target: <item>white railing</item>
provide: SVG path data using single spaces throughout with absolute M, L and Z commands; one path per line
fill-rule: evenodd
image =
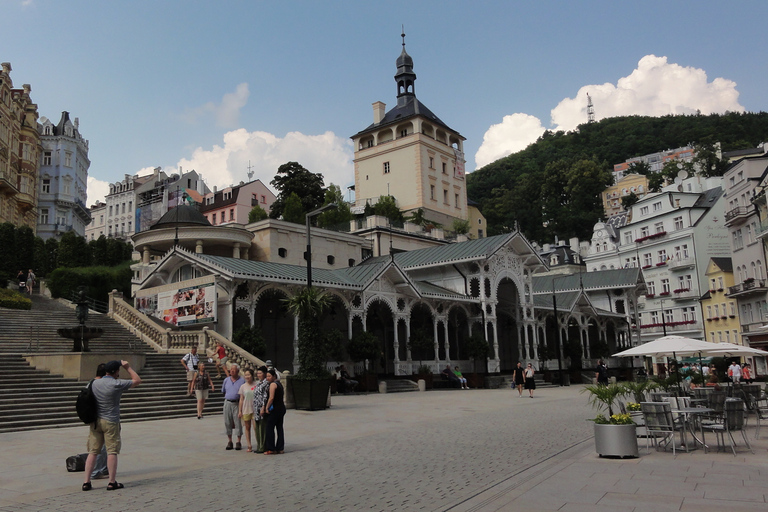
M 109 296 L 109 316 L 114 319 L 159 352 L 184 354 L 193 346 L 197 346 L 200 353 L 212 356 L 216 342 L 220 342 L 225 349 L 230 362 L 235 363 L 242 367 L 254 367 L 265 366 L 265 362 L 246 351 L 225 337 L 208 327 L 204 327 L 199 330 L 175 331 L 169 328 L 162 328 L 145 315 L 123 300 L 121 294 L 113 291 Z

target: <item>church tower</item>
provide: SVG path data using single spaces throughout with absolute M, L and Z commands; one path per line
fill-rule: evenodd
M 405 50 L 405 34 L 403 34 L 402 51 L 396 62 L 397 105 L 387 112 L 385 104 L 379 101 L 373 103 L 373 124 L 351 137 L 354 143 L 355 184 L 356 206 L 363 206 L 367 203 L 374 204 L 381 195 L 392 195 L 401 211 L 410 212 L 423 208 L 426 219 L 450 227 L 454 219 L 469 219 L 464 171 L 463 136 L 449 127 L 416 98 L 415 89 L 416 74 L 413 70 L 413 59 Z

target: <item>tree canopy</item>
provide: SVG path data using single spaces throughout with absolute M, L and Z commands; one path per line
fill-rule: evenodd
M 278 193 L 277 197 L 270 210 L 270 217 L 275 219 L 283 217 L 287 199 L 294 193 L 300 200 L 303 213 L 307 213 L 321 206 L 325 195 L 323 174 L 313 173 L 296 162 L 289 162 L 279 167 L 276 175 L 270 183 L 274 186 Z
M 708 175 L 722 175 L 727 165 L 716 158 L 714 144 L 720 142 L 722 152 L 753 147 L 768 139 L 768 112 L 656 117 L 630 116 L 603 119 L 599 122 L 581 125 L 571 133 L 548 131 L 526 149 L 498 160 L 467 175 L 467 195 L 480 204 L 480 208 L 487 220 L 489 235 L 512 231 L 517 223 L 528 239 L 540 241 L 551 240 L 556 235 L 562 239 L 574 236 L 589 238 L 594 224 L 603 216 L 599 195 L 610 182 L 612 166 L 630 158 L 691 144 L 697 148 L 697 158 L 689 165 Z M 579 209 L 580 213 L 577 218 L 570 216 Z M 636 172 L 643 173 L 639 167 Z
M 326 188 L 323 206 L 333 203 L 337 204 L 337 208 L 327 210 L 317 217 L 317 225 L 323 228 L 336 229 L 345 231 L 349 229 L 349 223 L 353 218 L 349 204 L 345 201 L 340 187 L 332 183 Z

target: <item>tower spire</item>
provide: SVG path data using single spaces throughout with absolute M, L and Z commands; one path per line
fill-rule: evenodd
M 401 25 L 401 33 L 403 50 L 405 50 L 405 40 L 404 25 Z
M 413 60 L 406 51 L 405 46 L 405 38 L 404 27 L 403 25 L 401 34 L 402 40 L 402 50 L 400 56 L 396 59 L 397 72 L 394 78 L 397 84 L 398 90 L 397 96 L 398 100 L 398 106 L 404 106 L 411 98 L 415 97 L 415 87 L 414 83 L 417 75 L 413 72 Z
M 595 113 L 593 103 L 591 98 L 589 94 L 587 92 L 587 97 L 588 101 L 587 108 L 588 123 L 594 123 L 595 121 Z

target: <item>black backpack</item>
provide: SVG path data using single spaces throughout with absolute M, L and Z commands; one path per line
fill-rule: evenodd
M 97 401 L 92 389 L 93 380 L 91 380 L 89 384 L 79 392 L 76 402 L 76 410 L 79 418 L 86 424 L 94 423 L 97 419 L 98 415 L 98 406 Z

